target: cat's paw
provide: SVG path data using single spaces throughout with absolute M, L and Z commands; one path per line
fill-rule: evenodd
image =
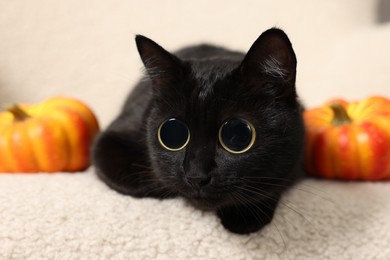
M 264 225 L 257 223 L 259 222 L 245 223 L 237 223 L 231 222 L 225 219 L 222 219 L 221 222 L 224 227 L 231 232 L 234 233 L 242 235 L 253 233 L 259 231 L 263 226 Z
M 218 210 L 217 213 L 218 216 L 221 220 L 222 225 L 231 232 L 238 234 L 247 234 L 259 231 L 261 229 L 272 221 L 273 213 L 269 212 L 265 216 L 264 212 L 257 210 L 259 209 L 251 208 L 238 207 L 240 208 L 232 207 L 227 207 Z
M 259 231 L 264 225 L 264 224 L 257 220 L 258 219 L 250 218 L 246 219 L 242 218 L 238 218 L 230 216 L 222 216 L 218 214 L 221 220 L 222 225 L 228 230 L 233 233 L 240 234 L 247 234 Z

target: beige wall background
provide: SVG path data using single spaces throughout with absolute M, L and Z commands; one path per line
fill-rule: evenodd
M 135 34 L 143 34 L 153 39 L 170 51 L 186 45 L 204 42 L 218 44 L 237 50 L 246 51 L 262 31 L 274 26 L 284 29 L 290 37 L 298 58 L 298 90 L 302 99 L 307 106 L 315 106 L 331 97 L 341 96 L 353 99 L 373 94 L 389 94 L 390 70 L 390 27 L 387 21 L 388 1 L 372 0 L 339 0 L 253 1 L 249 0 L 235 1 L 209 1 L 205 0 L 189 1 L 170 0 L 166 1 L 80 0 L 57 1 L 49 0 L 28 1 L 24 0 L 0 0 L 0 105 L 15 102 L 37 102 L 53 95 L 65 95 L 80 98 L 92 106 L 104 126 L 114 117 L 131 88 L 142 74 L 142 65 L 135 48 L 134 39 Z

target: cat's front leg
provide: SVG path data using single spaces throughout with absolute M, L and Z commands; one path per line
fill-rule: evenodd
M 261 229 L 272 221 L 276 207 L 280 198 L 274 199 L 270 199 L 255 203 L 251 203 L 247 205 L 233 205 L 227 206 L 217 210 L 217 214 L 220 219 L 223 226 L 228 230 L 234 233 L 241 234 L 247 234 L 255 232 Z
M 135 138 L 131 134 L 121 133 L 114 131 L 106 131 L 99 136 L 93 148 L 93 159 L 97 174 L 108 186 L 121 193 L 137 197 L 144 197 L 165 198 L 177 196 L 177 192 L 163 183 L 156 177 L 154 172 L 148 161 L 146 153 L 146 148 L 139 139 Z

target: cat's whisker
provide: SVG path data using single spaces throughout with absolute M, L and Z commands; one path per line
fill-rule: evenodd
M 329 198 L 328 196 L 326 198 L 325 196 L 318 193 L 317 192 L 321 192 L 325 194 L 326 195 L 328 195 L 328 194 L 316 188 L 309 185 L 305 185 L 300 183 L 298 183 L 290 188 L 293 190 L 297 190 L 308 193 L 312 195 L 314 195 L 326 201 L 334 204 L 334 201 Z M 262 180 L 264 178 L 259 177 L 258 180 L 252 180 L 256 178 L 248 178 L 244 177 L 246 178 L 238 178 L 241 180 L 246 181 L 250 183 L 262 185 L 267 186 L 272 186 L 284 188 L 288 188 L 292 185 L 288 183 L 284 184 L 282 183 L 278 183 L 270 182 L 273 180 L 267 177 L 266 181 Z M 308 188 L 306 189 L 300 188 L 302 187 L 300 186 Z M 316 192 L 313 191 L 309 189 L 315 189 Z
M 131 166 L 133 166 L 146 169 L 150 170 L 154 170 L 153 169 L 151 166 L 139 164 L 140 163 L 131 163 Z
M 319 198 L 330 203 L 335 204 L 335 201 L 333 200 L 328 196 L 326 196 L 326 197 L 318 193 L 317 192 L 322 190 L 316 189 L 316 192 L 315 192 L 308 189 L 304 189 L 300 188 L 301 184 L 300 186 L 299 184 L 292 187 L 291 188 L 292 190 L 296 190 L 304 192 L 309 194 L 314 195 Z
M 144 186 L 146 187 L 144 188 L 153 187 L 157 183 L 161 183 L 161 181 L 164 181 L 165 186 L 163 184 L 162 187 L 167 187 L 167 183 L 171 182 L 176 180 L 172 177 L 170 176 L 166 176 L 159 178 L 158 178 L 151 174 L 151 171 L 146 170 L 144 171 L 133 172 L 130 174 L 123 174 L 124 170 L 126 169 L 121 169 L 122 173 L 121 174 L 120 172 L 118 176 L 122 176 L 118 179 L 118 182 L 124 184 L 124 183 L 133 182 L 138 183 Z
M 150 179 L 145 179 L 140 182 L 141 183 L 147 185 L 150 183 L 153 184 L 159 183 L 163 182 L 165 184 L 160 186 L 168 185 L 166 184 L 174 181 L 175 181 L 175 179 L 167 178 L 156 178 L 152 179 L 152 178 Z
M 265 217 L 269 217 L 258 207 L 252 203 L 250 202 L 252 201 L 247 200 L 245 196 L 243 196 L 239 193 L 235 193 L 236 198 L 238 198 L 240 203 L 241 203 L 244 205 L 253 206 L 261 212 Z M 265 223 L 261 216 L 255 211 L 250 207 L 247 208 L 256 219 L 264 225 L 265 225 Z M 241 215 L 240 209 L 239 212 Z
M 123 181 L 132 180 L 137 182 L 139 180 L 143 178 L 145 174 L 150 173 L 151 172 L 146 170 L 142 171 L 128 173 L 127 170 L 125 173 L 125 170 L 119 170 L 117 174 L 117 176 L 121 176 L 118 180 L 118 181 L 123 182 Z
M 242 179 L 248 179 L 248 180 L 252 179 L 256 179 L 264 181 L 264 180 L 268 180 L 273 181 L 271 180 L 280 181 L 287 183 L 286 186 L 290 186 L 290 184 L 297 184 L 294 186 L 298 186 L 303 187 L 317 191 L 322 193 L 326 196 L 329 197 L 330 194 L 322 190 L 317 187 L 303 183 L 298 181 L 299 182 L 296 181 L 284 178 L 273 177 L 263 176 L 246 176 L 241 178 Z M 333 202 L 334 201 L 328 200 L 329 202 Z M 250 168 L 253 169 L 258 169 L 256 168 Z M 280 184 L 282 183 L 277 183 Z
M 162 193 L 158 195 L 162 198 L 166 198 L 174 194 L 174 193 L 171 187 L 161 185 L 161 186 L 154 186 L 154 188 L 148 190 L 146 194 L 146 196 L 148 196 L 156 192 L 162 192 Z M 155 183 L 153 184 L 155 185 Z M 148 187 L 147 185 L 146 187 Z
M 318 231 L 316 227 L 308 218 L 304 216 L 304 214 L 299 211 L 292 206 L 292 205 L 287 204 L 287 202 L 282 201 L 279 200 L 273 197 L 270 193 L 260 189 L 256 187 L 251 186 L 247 186 L 248 188 L 241 187 L 237 186 L 238 189 L 254 194 L 273 201 L 278 202 L 279 202 L 279 204 L 287 208 L 299 216 L 303 219 Z M 288 202 L 289 203 L 291 204 L 291 202 Z
M 245 176 L 245 178 L 252 179 L 250 178 L 257 179 L 263 179 L 276 180 L 288 182 L 295 182 L 295 181 L 285 178 L 278 177 L 262 176 Z M 251 170 L 257 170 L 257 168 L 251 168 Z
M 251 209 L 251 207 L 257 208 L 256 209 L 260 212 L 266 217 L 271 220 L 270 222 L 277 231 L 282 241 L 284 246 L 284 251 L 287 247 L 287 245 L 282 233 L 274 221 L 272 221 L 272 217 L 268 215 L 268 214 L 252 201 L 250 197 L 248 197 L 245 193 L 239 192 L 234 194 L 244 203 L 244 205 L 249 205 L 248 209 L 252 212 L 252 214 L 259 217 L 261 222 L 261 223 L 265 224 L 265 223 L 258 214 Z M 260 203 L 268 208 L 270 208 L 264 203 Z
M 132 179 L 141 184 L 146 186 L 147 185 L 151 186 L 153 185 L 160 184 L 161 186 L 159 187 L 166 188 L 168 184 L 169 183 L 176 183 L 177 181 L 175 177 L 176 176 L 160 176 L 158 177 L 153 175 L 151 171 L 147 170 L 143 171 L 133 172 L 131 174 L 122 179 L 123 181 L 127 179 Z M 164 185 L 161 185 L 163 183 Z

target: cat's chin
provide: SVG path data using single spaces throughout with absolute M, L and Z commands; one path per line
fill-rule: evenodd
M 201 192 L 192 192 L 194 193 L 190 193 L 182 194 L 189 202 L 190 203 L 197 208 L 207 211 L 213 211 L 225 205 L 226 205 L 227 201 L 221 196 L 215 196 Z
M 193 199 L 187 199 L 193 206 L 199 209 L 206 211 L 214 211 L 221 207 L 221 206 L 223 203 L 212 201 L 205 199 L 197 199 L 191 198 Z

